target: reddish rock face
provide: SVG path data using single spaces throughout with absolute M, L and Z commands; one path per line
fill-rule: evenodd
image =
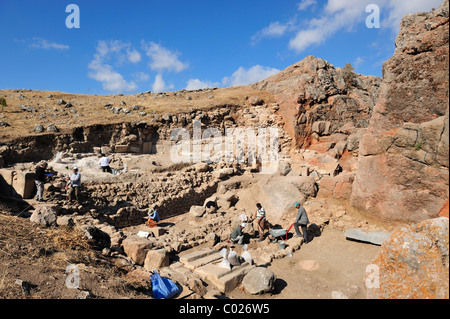
M 396 48 L 394 56 L 383 64 L 383 80 L 378 101 L 374 108 L 369 126 L 360 141 L 359 150 L 358 168 L 353 185 L 351 200 L 353 206 L 369 213 L 389 220 L 418 221 L 438 216 L 441 209 L 448 200 L 449 179 L 448 170 L 448 160 L 449 140 L 448 135 L 449 119 L 448 87 L 449 63 L 449 43 L 448 0 L 436 10 L 429 13 L 421 13 L 405 16 L 402 21 L 400 33 L 396 40 Z
M 340 131 L 345 125 L 354 129 L 367 127 L 371 112 L 376 100 L 381 79 L 377 77 L 354 74 L 353 83 L 349 86 L 346 82 L 343 70 L 336 68 L 325 60 L 309 56 L 301 61 L 270 77 L 254 85 L 258 89 L 267 91 L 273 94 L 279 106 L 279 114 L 283 116 L 285 123 L 284 128 L 293 138 L 293 146 L 306 148 L 311 142 L 311 136 L 314 132 L 318 136 L 327 136 Z
M 449 221 L 445 216 L 434 219 L 426 220 L 412 226 L 397 228 L 382 245 L 377 255 L 368 269 L 366 279 L 367 297 L 382 299 L 440 299 L 449 298 L 449 235 L 448 231 Z
M 442 208 L 439 213 L 439 217 L 447 217 L 448 219 L 449 215 L 449 202 L 447 199 L 447 201 Z

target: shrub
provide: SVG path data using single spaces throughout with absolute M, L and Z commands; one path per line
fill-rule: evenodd
M 346 63 L 344 68 L 343 69 L 343 74 L 344 80 L 348 88 L 352 86 L 354 83 L 354 82 L 356 75 L 354 71 L 353 72 L 354 68 L 350 63 Z
M 3 113 L 3 108 L 7 106 L 6 100 L 4 98 L 0 98 L 0 106 L 2 107 L 2 111 Z

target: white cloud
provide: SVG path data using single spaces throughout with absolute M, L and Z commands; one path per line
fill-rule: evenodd
M 365 62 L 364 58 L 360 57 L 357 57 L 353 63 L 354 68 L 356 69 Z
M 425 11 L 425 12 L 429 11 L 433 8 L 437 9 L 443 1 L 441 0 L 429 0 L 425 1 L 421 0 L 410 0 L 406 1 L 400 0 L 390 0 L 386 5 L 389 9 L 389 13 L 386 21 L 384 22 L 388 28 L 392 28 L 397 34 L 400 29 L 400 22 L 404 15 L 414 13 L 421 12 Z M 381 27 L 383 27 L 383 20 L 382 23 Z
M 130 62 L 135 63 L 140 62 L 141 60 L 141 54 L 137 51 L 134 49 L 127 49 L 127 57 Z
M 217 87 L 219 83 L 215 83 L 207 81 L 202 81 L 198 79 L 189 79 L 186 88 L 186 90 L 196 90 L 200 89 Z
M 288 25 L 286 24 L 281 24 L 279 21 L 271 23 L 267 28 L 262 29 L 261 34 L 263 36 L 281 36 L 285 33 L 288 28 Z
M 295 37 L 289 41 L 289 48 L 293 49 L 299 52 L 304 50 L 308 47 L 314 44 L 319 44 L 325 41 L 326 37 L 326 34 L 324 30 L 316 29 L 309 29 L 305 30 L 299 31 Z
M 243 67 L 239 67 L 230 77 L 224 77 L 222 81 L 223 84 L 229 86 L 234 86 L 247 85 L 253 83 L 258 82 L 270 76 L 279 72 L 280 70 L 273 68 L 263 66 L 259 65 L 255 65 L 247 70 Z
M 133 78 L 138 82 L 143 82 L 149 80 L 149 75 L 143 72 L 137 72 L 132 74 Z
M 108 91 L 114 92 L 129 91 L 133 91 L 137 89 L 137 85 L 133 82 L 129 82 L 125 81 L 122 75 L 114 70 L 110 65 L 104 64 L 98 61 L 94 60 L 89 65 L 89 69 L 93 72 L 90 72 L 88 76 L 102 83 L 103 88 Z
M 151 59 L 149 66 L 151 69 L 159 72 L 166 71 L 180 72 L 184 70 L 188 67 L 188 64 L 182 62 L 177 58 L 181 53 L 171 51 L 168 49 L 160 45 L 153 42 L 146 43 L 142 41 L 142 46 L 145 51 L 147 56 Z
M 48 49 L 64 50 L 68 50 L 70 47 L 67 45 L 48 41 L 48 40 L 41 38 L 37 37 L 33 37 L 29 46 L 33 48 L 43 49 L 50 50 Z
M 251 38 L 252 44 L 254 44 L 264 38 L 274 38 L 281 37 L 286 33 L 293 30 L 295 23 L 296 22 L 292 19 L 285 23 L 282 23 L 278 21 L 270 23 L 268 26 L 260 30 L 254 34 Z
M 102 86 L 105 90 L 113 92 L 134 91 L 139 87 L 132 81 L 128 83 L 121 74 L 114 70 L 112 66 L 106 63 L 113 55 L 119 62 L 122 58 L 121 51 L 130 45 L 117 40 L 111 41 L 99 41 L 94 55 L 94 59 L 89 63 L 88 68 L 91 71 L 87 74 L 91 78 L 102 83 Z
M 162 73 L 161 75 L 160 73 L 156 75 L 155 80 L 152 86 L 152 92 L 156 92 L 157 93 L 161 92 L 165 92 L 174 88 L 174 86 L 172 85 L 168 85 L 168 87 L 162 77 Z
M 100 42 L 99 40 L 96 50 L 98 55 L 104 58 L 107 57 L 112 54 L 118 54 L 125 48 L 129 46 L 129 44 L 127 44 L 119 40 L 113 40 L 107 41 L 101 40 Z
M 409 13 L 414 13 L 422 11 L 429 11 L 433 8 L 437 8 L 441 4 L 442 0 L 411 0 L 407 1 L 401 0 L 378 0 L 375 2 L 372 0 L 328 0 L 321 10 L 317 10 L 317 15 L 306 21 L 302 20 L 302 25 L 307 25 L 298 30 L 299 24 L 295 16 L 286 24 L 282 24 L 278 22 L 273 22 L 267 27 L 258 32 L 252 39 L 253 40 L 271 36 L 280 36 L 290 31 L 296 31 L 289 41 L 289 48 L 301 53 L 313 45 L 319 45 L 324 43 L 332 36 L 338 32 L 343 31 L 350 31 L 361 24 L 365 26 L 365 20 L 369 14 L 365 11 L 368 4 L 375 4 L 381 9 L 381 15 L 380 19 L 381 27 L 397 35 L 400 28 L 400 23 L 403 16 Z M 298 10 L 302 11 L 319 4 L 317 0 L 303 0 L 296 5 Z
M 297 7 L 299 11 L 301 11 L 305 10 L 311 6 L 315 5 L 318 2 L 315 0 L 302 0 L 301 2 L 297 4 Z
M 365 23 L 365 11 L 366 5 L 370 4 L 374 0 L 329 0 L 324 9 L 319 17 L 308 20 L 308 28 L 298 31 L 297 33 L 289 42 L 289 48 L 293 49 L 298 52 L 304 51 L 310 46 L 324 43 L 327 39 L 340 30 L 345 29 L 350 30 L 355 26 L 357 22 Z

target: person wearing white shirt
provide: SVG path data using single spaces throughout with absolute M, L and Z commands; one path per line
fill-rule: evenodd
M 101 166 L 103 172 L 107 172 L 112 173 L 112 171 L 109 165 L 111 164 L 112 159 L 108 157 L 103 154 L 101 154 L 101 157 L 99 161 L 99 165 Z
M 256 218 L 258 227 L 259 235 L 259 240 L 257 241 L 261 241 L 264 240 L 264 234 L 266 219 L 266 213 L 264 209 L 260 203 L 257 203 L 256 205 L 257 209 L 255 213 L 254 219 L 255 218 Z

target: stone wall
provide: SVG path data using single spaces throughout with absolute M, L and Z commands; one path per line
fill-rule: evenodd
M 59 152 L 82 153 L 94 152 L 94 148 L 99 148 L 103 147 L 111 152 L 122 153 L 153 154 L 157 153 L 157 145 L 161 145 L 166 140 L 170 140 L 170 134 L 174 128 L 185 128 L 192 132 L 192 124 L 194 120 L 201 121 L 203 126 L 219 128 L 236 125 L 232 115 L 240 106 L 225 104 L 202 110 L 194 110 L 185 113 L 148 115 L 143 121 L 106 124 L 97 124 L 66 129 L 62 129 L 58 132 L 52 133 L 44 133 L 20 138 L 0 145 L 0 164 L 4 167 L 21 162 L 38 162 L 42 160 L 50 160 Z

